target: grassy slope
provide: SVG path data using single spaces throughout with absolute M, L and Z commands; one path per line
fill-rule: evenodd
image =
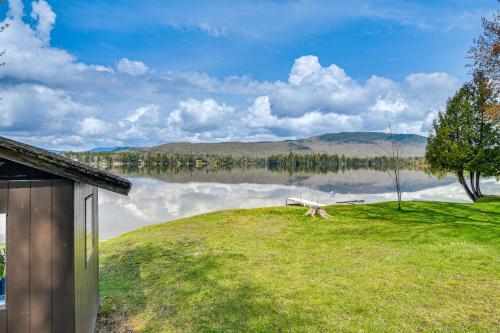
M 421 331 L 430 332 L 498 331 L 500 314 L 500 200 L 494 198 L 474 205 L 438 203 L 405 203 L 403 212 L 396 211 L 394 202 L 360 206 L 333 206 L 326 209 L 333 217 L 329 220 L 305 218 L 304 209 L 287 207 L 217 212 L 144 228 L 102 244 L 101 291 L 104 315 L 112 318 L 118 313 L 126 313 L 132 326 L 142 332 L 407 332 Z

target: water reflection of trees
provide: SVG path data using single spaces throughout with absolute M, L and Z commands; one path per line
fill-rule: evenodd
M 366 169 L 384 171 L 389 167 L 391 162 L 389 158 L 384 156 L 378 157 L 351 157 L 343 155 L 329 154 L 298 154 L 294 153 L 273 155 L 261 158 L 238 157 L 210 155 L 173 154 L 142 152 L 123 152 L 119 153 L 70 153 L 65 155 L 71 158 L 106 169 L 125 174 L 151 174 L 196 172 L 227 171 L 234 169 L 266 169 L 273 172 L 293 174 L 304 172 L 317 174 L 334 173 L 350 170 L 357 170 Z M 423 159 L 418 157 L 403 158 L 403 167 L 407 170 L 414 170 L 425 171 L 425 163 Z
M 150 165 L 136 166 L 121 165 L 107 168 L 111 172 L 127 175 L 139 174 L 148 175 L 174 174 L 197 173 L 230 172 L 234 170 L 252 170 L 263 169 L 275 173 L 292 175 L 300 173 L 318 174 L 341 173 L 352 170 L 356 171 L 363 170 L 385 171 L 388 166 L 375 164 L 367 165 L 363 164 L 339 165 L 323 165 L 313 164 L 285 165 L 271 165 L 262 166 L 250 165 L 243 166 L 237 165 L 228 165 L 210 166 L 208 165 L 197 167 L 191 165 L 171 166 Z M 405 170 L 426 171 L 424 167 L 420 165 L 409 165 L 405 166 Z

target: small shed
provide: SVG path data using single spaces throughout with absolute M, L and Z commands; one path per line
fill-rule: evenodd
M 47 151 L 5 138 L 0 137 L 0 275 L 0 333 L 94 332 L 99 305 L 98 218 L 98 187 L 125 195 L 129 193 L 131 186 L 129 181 Z

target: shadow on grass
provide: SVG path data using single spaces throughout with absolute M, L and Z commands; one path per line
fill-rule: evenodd
M 322 317 L 311 309 L 298 307 L 290 297 L 284 300 L 271 291 L 273 287 L 251 280 L 238 270 L 249 259 L 237 250 L 230 251 L 224 247 L 211 248 L 208 240 L 199 239 L 188 241 L 184 238 L 173 241 L 157 233 L 137 233 L 128 238 L 122 237 L 103 245 L 103 254 L 101 262 L 101 291 L 102 311 L 101 324 L 106 324 L 105 317 L 121 318 L 126 321 L 128 317 L 144 332 L 275 332 L 292 331 L 319 331 L 320 322 L 315 319 Z M 367 248 L 375 243 L 394 242 L 398 244 L 417 242 L 431 242 L 440 243 L 461 240 L 471 240 L 487 244 L 497 244 L 500 233 L 500 215 L 494 206 L 433 203 L 405 202 L 402 211 L 398 211 L 394 203 L 389 203 L 352 207 L 332 206 L 327 208 L 333 219 L 317 219 L 315 223 L 304 217 L 302 209 L 274 208 L 261 210 L 251 216 L 251 221 L 266 221 L 270 219 L 275 223 L 281 223 L 283 239 L 273 237 L 273 245 L 284 251 L 295 246 L 298 239 L 313 243 L 317 241 L 336 243 L 339 237 Z M 261 237 L 267 229 L 263 228 L 255 237 Z M 244 211 L 232 211 L 231 214 L 249 214 Z M 221 215 L 211 215 L 214 220 Z
M 120 244 L 114 244 L 116 252 L 103 258 L 101 270 L 102 310 L 104 318 L 120 314 L 125 317 L 131 317 L 143 332 L 159 332 L 168 330 L 178 332 L 280 332 L 287 325 L 283 323 L 293 319 L 290 314 L 280 313 L 279 307 L 262 288 L 243 278 L 231 269 L 233 263 L 247 259 L 242 255 L 231 253 L 220 253 L 198 254 L 201 244 L 182 242 L 158 245 L 151 242 L 146 244 L 140 244 L 126 250 L 119 249 Z M 309 324 L 306 318 L 298 318 Z
M 356 209 L 331 206 L 328 210 L 331 215 L 341 220 L 355 220 L 363 225 L 357 230 L 347 230 L 349 238 L 354 233 L 362 235 L 378 237 L 383 236 L 390 236 L 393 241 L 405 241 L 417 239 L 425 239 L 425 235 L 445 234 L 450 237 L 460 237 L 471 238 L 487 242 L 494 239 L 498 239 L 500 234 L 500 212 L 479 210 L 481 206 L 466 204 L 403 202 L 403 210 L 397 210 L 395 203 L 386 203 L 361 206 Z

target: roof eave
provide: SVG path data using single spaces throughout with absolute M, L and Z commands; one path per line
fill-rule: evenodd
M 100 170 L 49 152 L 8 139 L 0 138 L 0 155 L 5 158 L 12 161 L 66 178 L 76 181 L 80 181 L 114 192 L 127 196 L 131 189 L 131 183 L 126 179 L 107 173 Z

